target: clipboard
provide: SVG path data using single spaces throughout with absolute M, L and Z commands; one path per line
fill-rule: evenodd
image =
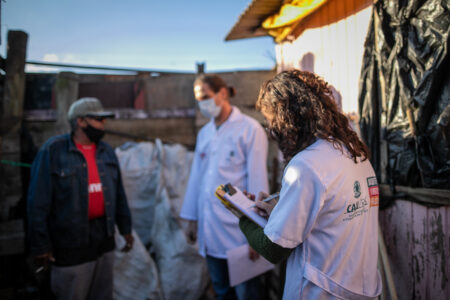
M 262 228 L 264 228 L 267 223 L 267 220 L 256 213 L 252 209 L 254 202 L 244 195 L 242 191 L 228 183 L 227 184 L 219 186 L 216 190 L 215 194 L 226 208 L 230 209 L 234 209 L 240 212 Z

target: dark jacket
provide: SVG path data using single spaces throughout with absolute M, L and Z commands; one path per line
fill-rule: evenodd
M 27 201 L 30 248 L 32 254 L 37 255 L 52 251 L 53 247 L 66 248 L 78 247 L 88 243 L 89 230 L 88 209 L 88 170 L 84 156 L 77 148 L 69 133 L 51 138 L 42 146 L 33 163 L 31 171 L 31 178 Z M 122 236 L 131 232 L 131 217 L 123 187 L 118 161 L 112 148 L 107 144 L 101 141 L 97 144 L 96 158 L 99 174 L 103 189 L 107 232 L 108 236 L 112 236 L 114 232 L 114 226 L 116 223 Z

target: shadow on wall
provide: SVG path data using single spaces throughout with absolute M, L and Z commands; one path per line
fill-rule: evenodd
M 311 52 L 307 52 L 309 53 L 304 54 L 301 59 L 300 62 L 300 69 L 304 71 L 314 72 L 314 54 Z
M 300 61 L 299 65 L 301 70 L 304 71 L 308 71 L 314 73 L 314 69 L 315 57 L 313 53 L 311 52 L 307 52 L 307 53 L 303 55 Z M 327 84 L 331 90 L 334 99 L 338 107 L 339 111 L 343 112 L 342 111 L 342 96 L 340 92 L 331 84 Z

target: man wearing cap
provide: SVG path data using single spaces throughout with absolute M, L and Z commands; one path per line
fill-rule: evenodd
M 81 98 L 72 104 L 67 115 L 71 126 L 71 133 L 52 137 L 42 146 L 32 165 L 30 186 L 27 201 L 30 251 L 39 267 L 37 271 L 46 270 L 51 262 L 51 287 L 58 299 L 112 299 L 113 281 L 113 258 L 115 223 L 126 241 L 125 251 L 129 251 L 134 243 L 131 233 L 131 216 L 122 184 L 118 161 L 112 148 L 100 139 L 104 136 L 104 126 L 105 118 L 112 117 L 112 113 L 105 111 L 97 98 Z

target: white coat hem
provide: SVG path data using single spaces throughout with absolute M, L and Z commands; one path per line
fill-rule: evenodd
M 341 299 L 355 300 L 364 299 L 372 299 L 380 295 L 382 290 L 380 282 L 380 278 L 378 278 L 378 282 L 377 287 L 373 294 L 362 294 L 352 291 L 338 283 L 321 271 L 310 264 L 305 262 L 304 277 L 308 280 L 329 293 Z

